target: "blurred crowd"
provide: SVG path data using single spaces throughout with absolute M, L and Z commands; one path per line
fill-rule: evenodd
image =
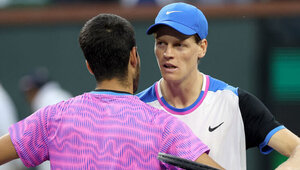
M 196 4 L 196 3 L 203 4 L 241 4 L 257 2 L 259 2 L 282 1 L 280 0 L 0 0 L 0 8 L 4 8 L 13 6 L 17 6 L 38 5 L 46 5 L 50 4 L 69 3 L 115 3 L 113 4 L 119 3 L 124 6 L 145 5 L 158 5 L 162 6 L 173 2 L 184 2 Z
M 24 95 L 25 100 L 26 100 L 30 107 L 32 112 L 34 112 L 43 107 L 60 102 L 61 101 L 66 100 L 72 97 L 71 93 L 61 87 L 60 83 L 52 79 L 48 70 L 46 67 L 37 67 L 27 74 L 20 78 L 19 86 L 20 90 Z M 0 136 L 1 136 L 7 133 L 10 126 L 18 121 L 19 121 L 17 108 L 9 94 L 1 83 L 0 81 L 0 117 L 1 115 L 0 124 Z M 19 159 L 0 166 L 0 170 L 22 170 L 27 169 Z M 42 164 L 36 167 L 36 170 L 50 170 L 50 163 L 51 162 L 47 161 Z

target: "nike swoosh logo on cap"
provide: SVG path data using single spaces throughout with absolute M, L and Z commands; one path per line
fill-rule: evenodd
M 167 10 L 166 15 L 168 15 L 172 13 L 179 12 L 184 12 L 182 11 L 168 11 Z

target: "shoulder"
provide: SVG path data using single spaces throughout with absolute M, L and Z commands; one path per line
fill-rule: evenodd
M 87 103 L 86 102 L 89 97 L 89 94 L 87 93 L 85 93 L 80 95 L 64 100 L 58 101 L 55 103 L 50 103 L 46 104 L 45 102 L 44 106 L 40 107 L 42 108 L 37 110 L 44 112 L 51 114 L 48 116 L 52 117 L 61 116 L 61 114 L 65 112 L 67 110 L 74 109 L 74 107 L 81 107 L 83 103 Z
M 153 85 L 144 90 L 137 94 L 135 95 L 138 97 L 144 102 L 148 103 L 158 99 L 156 97 L 156 92 L 155 87 L 157 82 L 156 81 Z
M 272 150 L 265 149 L 267 151 L 263 151 L 263 147 L 264 149 L 267 145 L 271 136 L 280 129 L 283 128 L 280 123 L 276 121 L 273 115 L 270 111 L 264 104 L 261 100 L 260 100 L 254 95 L 247 91 L 240 88 L 238 89 L 239 101 L 239 108 L 240 108 L 244 124 L 245 129 L 246 139 L 247 148 L 260 145 L 261 152 L 265 152 L 267 153 Z
M 207 75 L 209 79 L 208 78 L 209 82 L 208 81 L 209 85 L 208 91 L 215 92 L 219 91 L 223 91 L 227 90 L 232 92 L 236 95 L 238 95 L 238 91 L 237 89 L 239 88 L 235 87 L 234 87 L 230 85 L 225 82 L 220 80 Z

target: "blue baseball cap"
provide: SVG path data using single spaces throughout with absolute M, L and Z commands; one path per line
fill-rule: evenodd
M 206 37 L 208 33 L 208 23 L 205 16 L 204 15 L 199 9 L 192 5 L 180 2 L 178 3 L 174 3 L 164 6 L 159 12 L 155 20 L 155 24 L 151 25 L 147 30 L 147 34 L 151 34 L 154 32 L 158 25 L 165 25 L 169 26 L 183 34 L 188 35 L 193 35 L 197 33 L 200 37 L 202 39 L 206 38 Z

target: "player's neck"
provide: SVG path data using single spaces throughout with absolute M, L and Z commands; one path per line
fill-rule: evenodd
M 193 77 L 193 81 L 184 81 L 179 83 L 169 82 L 163 79 L 161 82 L 160 87 L 164 98 L 168 103 L 169 104 L 176 108 L 184 108 L 189 106 L 193 104 L 198 98 L 201 92 L 203 80 L 203 76 L 202 73 L 198 72 L 197 71 L 197 75 Z
M 133 87 L 132 83 L 128 83 L 128 81 L 121 81 L 118 79 L 113 79 L 109 80 L 105 80 L 98 83 L 96 89 L 109 90 L 120 91 L 127 92 L 133 94 Z

